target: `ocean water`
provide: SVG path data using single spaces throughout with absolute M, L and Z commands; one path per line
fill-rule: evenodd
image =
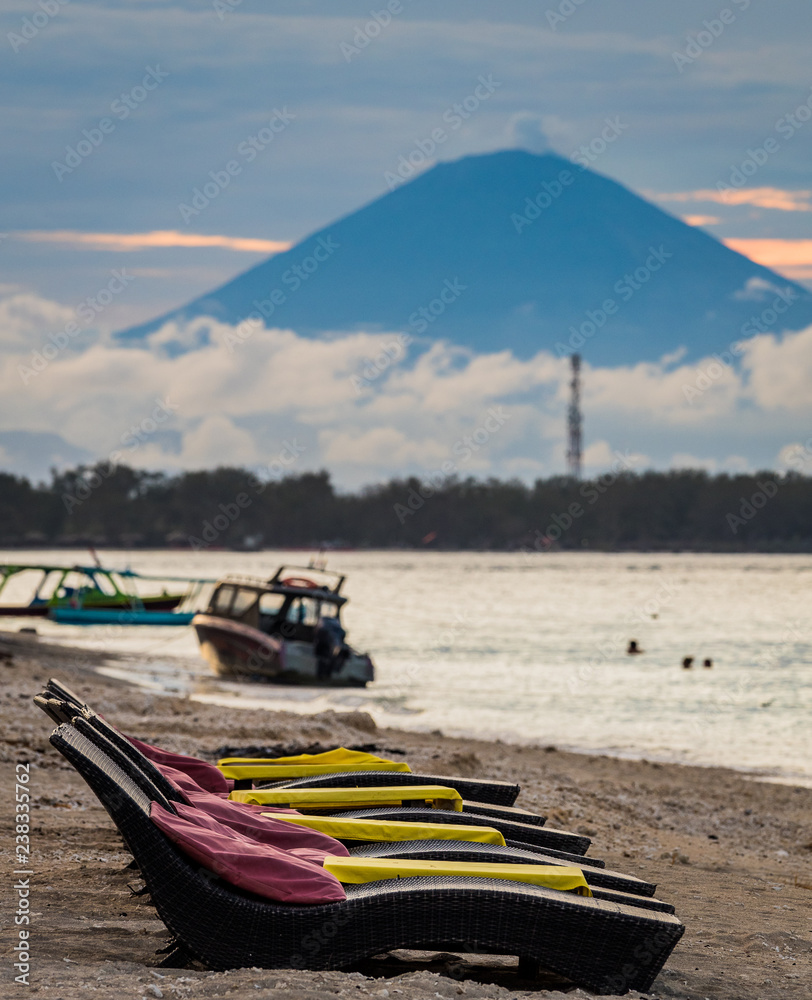
M 146 686 L 208 701 L 309 712 L 357 708 L 369 711 L 379 724 L 626 756 L 745 769 L 770 779 L 812 784 L 812 557 L 795 555 L 358 552 L 330 552 L 327 567 L 347 574 L 345 622 L 352 645 L 373 655 L 378 679 L 366 689 L 307 689 L 223 682 L 211 675 L 200 657 L 192 628 L 77 627 L 0 618 L 0 629 L 33 624 L 50 639 L 125 654 L 125 664 L 112 662 L 106 671 Z M 105 566 L 127 566 L 144 573 L 217 577 L 229 571 L 269 577 L 281 562 L 305 566 L 312 553 L 154 552 L 104 552 Z M 0 553 L 0 560 L 66 563 L 86 561 L 87 552 L 26 552 Z M 627 656 L 628 640 L 636 639 L 644 655 Z M 694 656 L 693 670 L 680 667 L 684 656 Z M 705 657 L 713 660 L 712 670 L 700 666 Z

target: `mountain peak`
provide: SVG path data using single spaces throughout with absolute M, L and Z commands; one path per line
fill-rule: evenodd
M 206 316 L 234 325 L 250 317 L 312 337 L 341 330 L 401 330 L 432 339 L 443 338 L 480 352 L 508 349 L 525 358 L 543 349 L 563 353 L 578 349 L 593 364 L 624 364 L 657 359 L 682 347 L 692 360 L 727 348 L 731 342 L 753 334 L 748 321 L 763 308 L 742 294 L 756 279 L 766 298 L 789 286 L 794 304 L 785 317 L 796 330 L 812 322 L 812 294 L 733 251 L 703 231 L 685 224 L 611 179 L 554 154 L 508 149 L 439 163 L 400 182 L 393 190 L 174 312 L 119 335 L 141 339 L 167 322 Z

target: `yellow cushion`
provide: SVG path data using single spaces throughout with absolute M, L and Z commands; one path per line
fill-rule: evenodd
M 338 748 L 317 754 L 304 754 L 292 756 L 273 758 L 259 758 L 231 757 L 223 758 L 218 761 L 218 766 L 231 765 L 251 765 L 255 764 L 271 766 L 300 765 L 340 765 L 337 770 L 341 770 L 348 765 L 373 765 L 377 763 L 396 763 L 375 755 L 359 751 L 354 751 L 343 747 Z M 408 765 L 403 764 L 400 769 L 409 770 Z
M 237 764 L 221 761 L 217 764 L 225 778 L 236 780 L 278 780 L 327 774 L 370 771 L 393 772 L 410 772 L 409 764 L 385 761 L 357 764 L 297 764 L 291 765 L 269 764 L 266 760 L 248 764 L 245 760 Z
M 266 813 L 266 817 L 295 824 L 319 831 L 340 840 L 353 840 L 375 842 L 394 842 L 416 840 L 451 840 L 491 844 L 505 847 L 505 840 L 501 832 L 491 827 L 379 820 L 360 818 L 349 818 L 295 815 L 278 813 Z
M 413 786 L 390 786 L 355 788 L 298 788 L 233 790 L 228 797 L 232 800 L 251 804 L 289 806 L 302 810 L 315 809 L 320 810 L 390 805 L 399 806 L 405 801 L 430 801 L 436 807 L 451 808 L 456 811 L 462 811 L 462 798 L 458 790 L 438 785 L 417 785 Z
M 526 864 L 464 862 L 459 861 L 361 858 L 350 858 L 327 855 L 322 866 L 343 883 L 363 883 L 389 879 L 423 876 L 465 876 L 517 881 L 563 891 L 572 891 L 585 896 L 592 896 L 582 871 L 574 867 Z

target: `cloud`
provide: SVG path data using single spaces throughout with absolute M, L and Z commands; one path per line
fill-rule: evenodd
M 695 215 L 686 215 L 682 216 L 683 221 L 689 225 L 699 227 L 719 224 L 721 220 L 718 216 L 697 214 Z
M 390 365 L 357 387 L 393 334 L 360 332 L 315 341 L 288 330 L 259 328 L 242 343 L 231 327 L 205 317 L 183 325 L 167 324 L 142 347 L 99 336 L 58 353 L 44 370 L 24 383 L 18 370 L 73 313 L 62 305 L 30 296 L 0 298 L 0 331 L 6 349 L 0 355 L 0 437 L 9 470 L 45 475 L 56 454 L 107 457 L 118 451 L 120 461 L 143 468 L 177 470 L 229 464 L 269 466 L 289 439 L 305 449 L 291 472 L 328 467 L 340 485 L 351 487 L 396 476 L 437 472 L 449 461 L 458 475 L 538 477 L 564 472 L 568 363 L 543 351 L 525 361 L 506 350 L 483 356 L 446 343 L 413 344 Z M 736 469 L 735 460 L 766 468 L 784 446 L 798 438 L 799 421 L 812 424 L 812 328 L 797 333 L 761 335 L 748 340 L 737 368 L 710 357 L 688 366 L 677 351 L 658 362 L 599 369 L 584 361 L 585 467 L 593 475 L 612 467 L 618 453 L 634 456 L 634 468 L 688 465 Z M 196 349 L 175 355 L 165 349 L 173 340 L 196 345 Z M 752 295 L 767 291 L 754 285 Z
M 25 242 L 66 244 L 75 249 L 104 250 L 115 252 L 129 252 L 160 248 L 223 248 L 236 251 L 273 254 L 285 251 L 292 246 L 292 242 L 261 239 L 185 233 L 172 230 L 159 230 L 143 233 L 95 233 L 66 230 L 48 231 L 30 230 L 11 233 L 11 238 Z
M 757 407 L 763 411 L 783 411 L 812 417 L 812 395 L 809 390 L 812 380 L 812 326 L 796 333 L 787 333 L 781 338 L 771 335 L 759 335 L 746 342 L 743 363 L 745 370 L 749 373 L 748 394 Z
M 75 317 L 74 310 L 70 308 L 29 293 L 18 293 L 0 300 L 0 352 L 25 350 L 42 332 L 51 328 L 60 328 Z
M 692 191 L 666 193 L 646 192 L 646 196 L 658 201 L 667 202 L 708 202 L 733 206 L 746 205 L 789 212 L 812 212 L 812 190 L 790 190 L 771 187 L 760 187 L 748 189 L 700 189 Z
M 762 301 L 767 300 L 768 296 L 778 294 L 782 290 L 775 284 L 759 276 L 755 276 L 748 279 L 742 289 L 738 290 L 733 294 L 733 298 L 737 300 L 752 301 Z
M 727 238 L 722 241 L 728 247 L 758 263 L 794 280 L 812 279 L 812 239 L 741 238 Z
M 544 118 L 540 115 L 527 112 L 520 112 L 512 116 L 509 121 L 507 131 L 510 145 L 538 154 L 552 153 L 552 147 L 545 131 Z

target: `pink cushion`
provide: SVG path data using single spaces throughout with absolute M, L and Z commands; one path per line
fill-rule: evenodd
M 313 860 L 252 839 L 233 829 L 225 828 L 215 819 L 193 806 L 177 803 L 178 815 L 174 815 L 152 801 L 150 812 L 151 819 L 171 841 L 196 862 L 231 884 L 279 902 L 303 904 L 313 904 L 335 902 L 347 898 L 340 882 Z
M 265 817 L 260 813 L 270 811 L 298 815 L 297 811 L 279 807 L 272 809 L 262 806 L 230 801 L 215 794 L 204 791 L 188 776 L 166 765 L 156 765 L 169 780 L 178 787 L 186 803 L 197 808 L 222 824 L 260 843 L 265 843 L 284 850 L 307 850 L 320 863 L 326 855 L 348 856 L 348 851 L 340 842 L 323 833 Z
M 172 753 L 143 742 L 131 736 L 125 737 L 145 756 L 154 763 L 168 765 L 182 771 L 194 780 L 201 788 L 214 793 L 223 793 L 227 794 L 230 790 L 227 781 L 217 767 L 209 763 L 194 757 Z

